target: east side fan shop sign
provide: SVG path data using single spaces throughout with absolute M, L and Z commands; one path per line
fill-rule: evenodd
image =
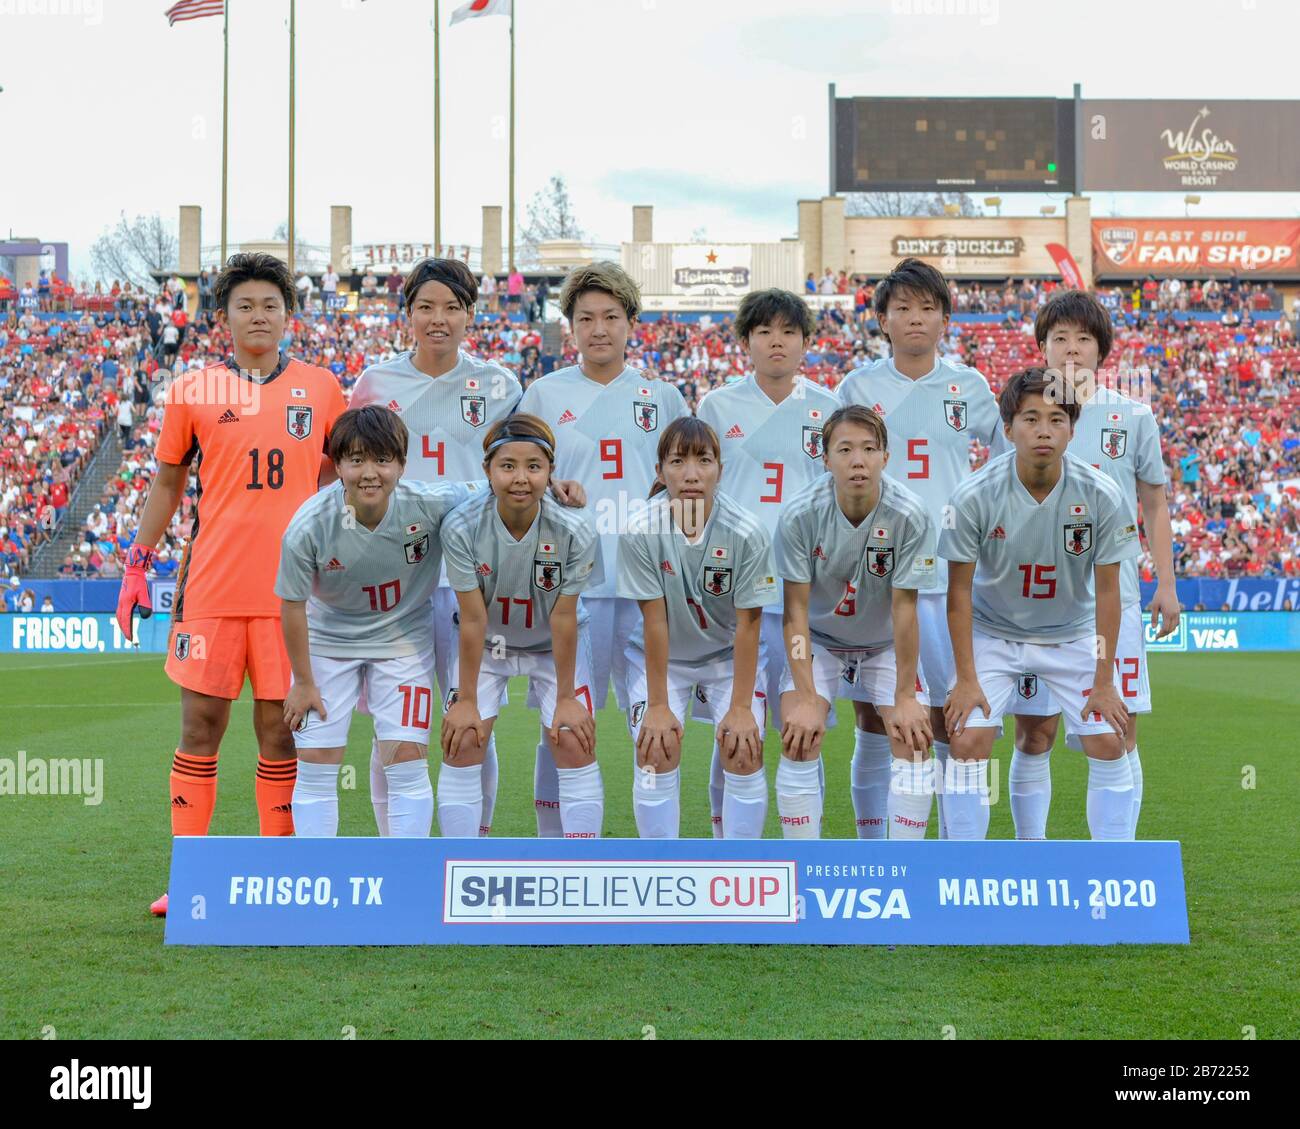
M 1300 220 L 1274 219 L 1105 219 L 1092 222 L 1094 273 L 1099 278 L 1135 278 L 1147 275 L 1227 276 L 1235 271 L 1242 275 L 1300 276 Z

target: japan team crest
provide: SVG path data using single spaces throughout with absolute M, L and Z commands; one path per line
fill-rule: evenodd
M 822 439 L 822 428 L 813 426 L 802 426 L 802 448 L 811 459 L 821 459 L 824 451 Z
M 405 543 L 404 548 L 405 557 L 408 563 L 413 565 L 419 563 L 428 555 L 430 540 L 429 534 L 425 534 L 416 539 Z
M 708 694 L 704 687 L 698 684 L 695 686 L 695 697 L 701 704 L 705 705 L 709 704 Z
M 1101 444 L 1103 452 L 1111 459 L 1119 459 L 1123 457 L 1126 451 L 1127 443 L 1127 430 L 1119 428 L 1104 428 L 1101 432 Z
M 646 701 L 642 700 L 634 703 L 631 708 L 631 721 L 633 728 L 639 725 L 644 715 L 646 707 Z
M 658 425 L 657 405 L 652 402 L 639 400 L 634 402 L 634 423 L 640 429 L 648 433 L 656 430 Z
M 286 429 L 291 436 L 298 440 L 305 440 L 311 433 L 312 429 L 313 407 L 304 405 L 288 405 L 286 409 Z
M 883 578 L 893 572 L 894 562 L 894 548 L 868 547 L 867 552 L 867 560 L 868 570 L 872 575 Z
M 1030 699 L 1036 696 L 1038 687 L 1038 679 L 1037 675 L 1031 674 L 1022 674 L 1017 681 L 1017 690 L 1020 696 L 1025 699 Z
M 462 419 L 473 427 L 481 427 L 486 421 L 486 400 L 484 396 L 478 395 L 462 395 L 460 399 Z
M 1076 556 L 1080 556 L 1087 552 L 1092 546 L 1092 524 L 1088 522 L 1068 523 L 1064 527 L 1064 546 L 1067 553 Z
M 732 568 L 705 565 L 703 577 L 704 589 L 709 595 L 720 596 L 730 593 L 732 586 Z
M 182 661 L 186 659 L 190 652 L 190 641 L 191 637 L 189 633 L 178 633 L 175 638 L 174 647 L 174 653 L 176 658 Z
M 966 430 L 968 423 L 968 409 L 966 400 L 944 399 L 945 422 L 953 429 L 958 432 Z
M 550 592 L 557 591 L 562 584 L 562 567 L 559 561 L 535 559 L 533 580 L 535 587 L 544 592 Z

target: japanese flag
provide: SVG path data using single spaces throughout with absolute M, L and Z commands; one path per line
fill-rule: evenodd
M 478 390 L 480 385 L 478 380 L 475 378 L 466 378 L 466 388 L 469 390 Z
M 452 14 L 450 22 L 452 26 L 464 20 L 474 17 L 492 15 L 511 15 L 512 0 L 470 0 L 472 1 L 455 10 Z
M 822 419 L 822 412 L 817 409 L 810 409 L 807 416 L 812 420 L 816 421 Z
M 711 554 L 714 559 L 726 559 L 729 551 L 724 547 L 715 547 L 711 549 Z
M 873 531 L 873 536 L 874 538 L 883 540 L 888 538 L 888 531 L 886 527 L 876 527 Z
M 417 523 L 406 526 L 406 535 L 412 535 L 421 532 L 422 526 L 418 523 Z
M 306 399 L 306 390 L 302 388 L 292 388 L 291 391 L 292 398 L 297 399 Z
M 955 383 L 950 383 L 948 386 L 948 393 L 954 395 L 960 394 L 960 385 Z
M 652 395 L 651 390 L 646 387 L 638 387 L 638 395 L 645 397 L 648 397 Z
M 1118 412 L 1112 412 L 1108 414 L 1108 422 L 1115 423 L 1121 422 L 1123 416 Z
M 1080 504 L 1075 504 L 1070 506 L 1070 513 L 1072 517 L 1079 517 L 1086 516 L 1087 512 L 1087 508 L 1086 505 Z
M 554 545 L 550 543 L 541 543 L 539 549 L 540 553 L 546 555 L 554 555 L 555 551 Z

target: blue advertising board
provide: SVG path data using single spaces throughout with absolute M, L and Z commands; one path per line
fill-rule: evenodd
M 182 837 L 174 840 L 165 943 L 176 945 L 609 944 L 1060 944 L 1190 943 L 1179 842 L 873 841 L 847 840 L 639 840 Z
M 1280 612 L 1210 613 L 1183 613 L 1175 632 L 1158 641 L 1148 615 L 1144 614 L 1143 619 L 1148 653 L 1172 653 L 1300 651 L 1300 615 Z
M 166 653 L 171 615 L 159 614 L 143 620 L 137 616 L 135 632 L 138 644 L 126 642 L 113 614 L 16 614 L 0 616 L 0 654 L 79 654 Z

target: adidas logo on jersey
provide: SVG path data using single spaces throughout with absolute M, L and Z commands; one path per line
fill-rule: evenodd
M 668 560 L 662 560 L 660 565 L 661 571 L 669 575 L 675 575 L 675 571 L 670 561 Z
M 192 806 L 185 799 L 183 796 L 178 795 L 172 798 L 171 805 L 175 808 L 188 808 Z
M 239 418 L 233 411 L 232 409 L 228 409 L 218 418 L 218 423 L 221 424 L 232 422 L 238 422 Z
M 391 399 L 387 405 L 387 408 L 394 413 L 400 413 L 401 409 L 399 404 L 395 399 Z
M 812 552 L 812 557 L 815 559 L 827 560 L 828 559 L 821 545 L 817 545 Z
M 291 803 L 285 804 L 274 805 L 271 809 L 273 813 L 288 814 L 292 814 L 292 806 Z
M 557 424 L 562 424 L 575 422 L 577 418 L 572 411 L 566 409 L 557 421 Z
M 725 438 L 730 439 L 744 438 L 744 433 L 739 424 L 733 424 L 731 428 L 726 432 Z
M 345 566 L 336 558 L 331 558 L 325 568 L 325 571 L 341 571 L 345 570 Z
M 1006 534 L 1002 525 L 997 525 L 991 532 L 989 536 L 989 540 L 998 539 L 1006 539 Z
M 873 410 L 878 414 L 882 416 L 885 414 L 885 410 L 883 406 L 878 402 L 873 405 L 872 411 Z
M 487 563 L 480 563 L 476 568 L 476 572 L 478 575 L 485 576 L 491 575 L 492 570 Z

